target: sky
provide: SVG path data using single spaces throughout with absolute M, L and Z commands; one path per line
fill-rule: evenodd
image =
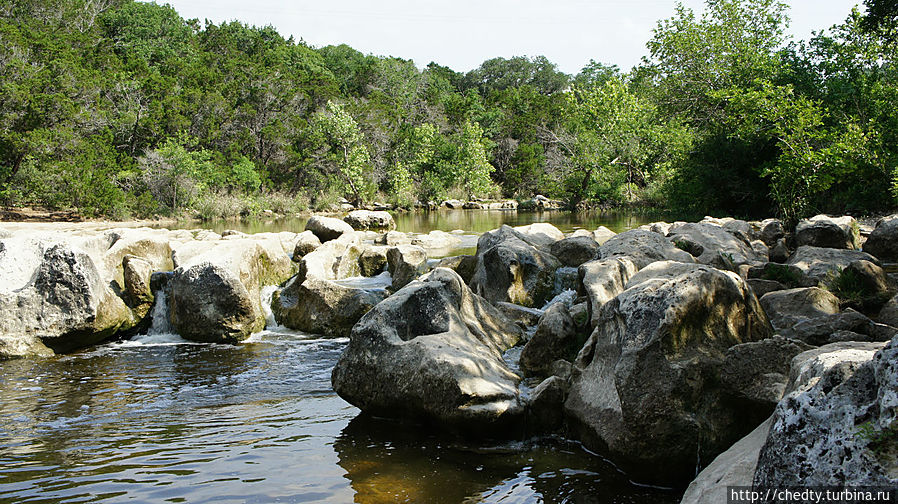
M 532 56 L 544 55 L 566 73 L 575 74 L 592 59 L 629 70 L 647 53 L 645 46 L 658 20 L 674 15 L 675 0 L 388 0 L 381 1 L 358 0 L 157 0 L 157 3 L 169 3 L 185 18 L 208 19 L 216 23 L 237 20 L 253 25 L 272 25 L 284 36 L 292 36 L 316 47 L 345 43 L 364 53 L 412 59 L 420 68 L 432 61 L 466 73 L 492 57 Z M 844 20 L 857 2 L 848 0 L 785 0 L 790 6 L 791 25 L 789 32 L 796 39 L 808 39 L 813 31 L 827 28 Z M 683 4 L 699 13 L 703 8 L 704 0 L 682 0 Z

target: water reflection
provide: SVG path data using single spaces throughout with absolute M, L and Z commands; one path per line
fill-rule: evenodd
M 341 433 L 334 444 L 338 459 L 355 493 L 355 502 L 362 504 L 405 502 L 456 503 L 461 502 L 587 502 L 593 503 L 642 502 L 677 503 L 680 496 L 670 492 L 634 486 L 610 464 L 586 452 L 576 444 L 558 439 L 473 443 L 442 437 L 417 426 L 405 425 L 361 415 L 353 419 Z
M 474 210 L 441 210 L 428 212 L 393 212 L 398 231 L 407 232 L 426 233 L 434 230 L 451 231 L 459 229 L 469 233 L 482 233 L 499 227 L 503 224 L 514 226 L 531 224 L 537 222 L 549 222 L 565 232 L 570 232 L 579 228 L 593 230 L 603 225 L 616 232 L 625 231 L 653 221 L 664 220 L 666 216 L 657 212 L 614 211 L 600 212 L 580 212 L 576 213 L 555 211 L 543 212 L 492 211 Z M 167 224 L 161 227 L 188 229 L 201 228 L 209 229 L 219 233 L 231 229 L 247 233 L 274 232 L 288 231 L 299 232 L 303 230 L 307 221 L 307 217 L 290 217 L 290 218 L 259 220 L 223 220 L 204 222 L 189 221 L 173 224 Z

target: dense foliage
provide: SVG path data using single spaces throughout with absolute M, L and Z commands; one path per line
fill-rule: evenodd
M 687 212 L 782 216 L 790 221 L 815 212 L 872 212 L 894 207 L 898 195 L 898 75 L 895 68 L 897 12 L 892 1 L 868 0 L 866 13 L 854 10 L 844 22 L 805 41 L 789 42 L 784 35 L 788 21 L 786 5 L 774 0 L 709 0 L 701 16 L 680 5 L 672 17 L 658 23 L 642 64 L 624 74 L 615 66 L 590 61 L 577 76 L 566 75 L 544 57 L 493 58 L 466 74 L 432 63 L 421 70 L 405 59 L 365 55 L 345 45 L 314 48 L 265 27 L 183 20 L 170 6 L 124 0 L 0 0 L 0 204 L 77 209 L 87 214 L 119 217 L 186 213 L 206 218 L 331 207 L 343 197 L 355 203 L 382 201 L 405 207 L 448 198 L 549 196 L 577 204 L 646 203 Z

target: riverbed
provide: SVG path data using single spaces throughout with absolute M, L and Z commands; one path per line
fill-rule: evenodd
M 322 502 L 519 502 L 672 503 L 680 500 L 677 492 L 637 485 L 607 461 L 577 444 L 560 438 L 466 441 L 441 435 L 421 427 L 359 416 L 359 410 L 340 399 L 330 387 L 330 372 L 348 340 L 326 338 L 270 326 L 241 346 L 192 344 L 163 331 L 47 359 L 0 362 L 0 502 Z M 564 231 L 605 225 L 619 232 L 655 219 L 643 215 L 588 220 L 564 213 L 528 214 L 512 212 L 442 212 L 429 217 L 398 217 L 400 231 L 461 230 L 477 233 L 508 223 L 552 222 Z M 243 229 L 248 232 L 276 231 L 299 223 L 279 223 Z M 241 229 L 232 223 L 210 223 L 207 228 Z

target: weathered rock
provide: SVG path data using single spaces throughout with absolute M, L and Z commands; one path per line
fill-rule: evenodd
M 857 281 L 861 290 L 865 295 L 872 296 L 882 296 L 894 291 L 894 289 L 884 270 L 879 266 L 871 262 L 864 260 L 858 260 L 852 262 L 843 270 L 843 274 L 849 274 Z
M 898 337 L 871 357 L 870 347 L 844 343 L 817 349 L 809 360 L 804 354 L 796 356 L 793 371 L 813 372 L 814 376 L 808 379 L 779 403 L 772 418 L 772 423 L 767 439 L 760 453 L 753 483 L 761 488 L 782 488 L 789 485 L 818 486 L 877 486 L 894 487 L 898 482 L 898 460 L 895 456 L 896 413 L 898 405 Z
M 855 341 L 884 341 L 890 339 L 898 329 L 893 330 L 885 326 L 876 324 L 866 316 L 852 309 L 848 309 L 841 313 L 827 315 L 797 322 L 790 327 L 785 328 L 780 332 L 789 337 L 802 340 L 814 345 L 822 345 L 833 341 L 833 334 L 839 332 L 850 332 L 856 334 Z M 841 339 L 845 337 L 844 333 L 836 337 Z
M 870 234 L 863 246 L 864 251 L 878 258 L 883 261 L 892 262 L 898 262 L 898 214 L 883 218 L 878 221 L 875 228 Z
M 565 409 L 574 430 L 588 447 L 609 453 L 615 461 L 634 476 L 651 482 L 681 483 L 691 480 L 697 463 L 716 456 L 759 423 L 764 418 L 733 399 L 721 385 L 720 374 L 727 349 L 737 344 L 764 339 L 772 334 L 771 328 L 755 296 L 738 275 L 701 265 L 691 265 L 693 270 L 668 278 L 661 269 L 658 277 L 633 285 L 603 306 L 597 326 L 578 356 L 574 366 L 580 370 L 573 378 Z
M 337 280 L 362 276 L 361 265 L 361 258 L 364 252 L 369 247 L 361 245 L 349 245 L 340 256 L 336 265 L 335 276 Z
M 828 291 L 815 287 L 782 290 L 769 293 L 761 297 L 760 302 L 774 328 L 779 331 L 790 329 L 796 324 L 802 321 L 839 313 L 839 299 Z
M 697 255 L 693 254 L 698 262 L 704 264 L 711 264 L 715 262 L 720 254 L 724 254 L 735 264 L 739 264 L 759 262 L 767 259 L 754 251 L 750 243 L 738 238 L 734 234 L 719 226 L 707 223 L 688 223 L 671 229 L 669 238 L 675 245 L 679 241 L 687 242 L 698 246 L 701 251 Z
M 827 276 L 840 271 L 856 260 L 865 260 L 878 265 L 878 261 L 874 257 L 864 252 L 852 250 L 846 250 L 808 246 L 800 246 L 786 264 L 797 266 L 805 275 L 818 281 L 826 280 Z
M 418 276 L 426 266 L 427 260 L 427 255 L 423 248 L 412 245 L 402 245 L 388 249 L 387 254 L 388 267 L 393 279 L 392 290 L 399 290 Z
M 344 399 L 368 413 L 379 416 L 433 421 L 444 426 L 470 427 L 480 433 L 505 420 L 517 421 L 523 412 L 517 388 L 520 378 L 509 370 L 502 359 L 502 352 L 514 345 L 520 338 L 520 329 L 486 301 L 473 293 L 456 273 L 444 268 L 439 268 L 406 286 L 379 304 L 357 323 L 352 332 L 350 342 L 334 369 L 332 379 L 334 390 Z
M 361 275 L 368 277 L 376 276 L 385 270 L 387 266 L 387 255 L 388 247 L 382 246 L 372 246 L 364 249 L 358 260 Z
M 477 264 L 477 260 L 476 256 L 468 255 L 461 255 L 441 259 L 434 267 L 444 267 L 452 269 L 458 273 L 467 284 L 470 281 L 474 274 Z
M 477 253 L 477 266 L 470 283 L 474 292 L 492 302 L 504 301 L 526 306 L 535 307 L 542 306 L 552 295 L 554 290 L 555 270 L 561 265 L 555 257 L 535 247 L 514 229 L 504 225 L 500 228 L 483 234 L 478 240 Z
M 778 402 L 783 396 L 789 380 L 791 361 L 797 355 L 814 347 L 799 340 L 792 340 L 778 335 L 768 339 L 736 345 L 728 349 L 721 374 L 722 383 L 733 395 L 748 401 L 770 414 Z
M 785 238 L 780 238 L 771 248 L 768 255 L 770 261 L 777 263 L 784 263 L 789 260 L 790 254 L 788 247 L 787 247 Z
M 638 229 L 642 230 L 649 231 L 659 234 L 663 236 L 667 236 L 667 235 L 674 224 L 668 223 L 663 221 L 659 221 L 640 226 Z
M 428 250 L 439 251 L 443 251 L 457 247 L 461 243 L 461 239 L 457 236 L 440 230 L 434 230 L 426 234 L 414 236 L 410 244 L 416 245 Z
M 747 281 L 757 297 L 760 298 L 768 293 L 787 289 L 788 288 L 779 282 L 772 280 L 768 280 L 757 278 L 749 278 Z
M 235 273 L 223 266 L 206 262 L 201 262 L 190 266 L 176 269 L 170 281 L 171 295 L 169 303 L 171 322 L 177 333 L 185 339 L 202 342 L 235 344 L 247 338 L 252 332 L 260 330 L 264 327 L 264 316 L 246 287 Z
M 350 233 L 324 243 L 312 252 L 307 254 L 300 260 L 298 274 L 300 283 L 306 278 L 314 278 L 324 280 L 337 280 L 337 274 L 344 257 L 349 249 L 354 248 L 358 249 L 361 245 L 361 240 L 359 235 L 355 233 Z M 358 256 L 349 253 L 348 261 L 354 261 L 358 265 Z
M 305 231 L 297 235 L 297 239 L 292 256 L 293 261 L 298 262 L 306 255 L 316 250 L 322 244 L 319 238 L 311 231 Z
M 681 504 L 718 504 L 728 502 L 729 496 L 729 487 L 737 486 L 746 487 L 751 487 L 757 465 L 759 453 L 767 438 L 772 420 L 768 418 L 751 432 L 713 460 L 690 484 L 681 500 Z
M 550 252 L 566 266 L 572 267 L 576 267 L 597 257 L 599 250 L 599 244 L 591 237 L 582 236 L 566 238 L 553 243 L 550 247 Z
M 385 211 L 353 210 L 342 219 L 355 230 L 392 230 L 396 228 L 396 224 L 391 214 Z
M 619 234 L 605 242 L 600 248 L 601 259 L 626 256 L 630 258 L 640 270 L 652 262 L 669 260 L 690 263 L 694 263 L 695 259 L 689 253 L 679 249 L 670 241 L 660 234 L 642 230 L 631 230 Z
M 375 244 L 391 246 L 408 245 L 412 243 L 412 236 L 408 234 L 396 231 L 390 231 L 375 239 Z
M 272 301 L 272 311 L 278 323 L 289 328 L 330 337 L 347 337 L 354 324 L 378 303 L 384 299 L 384 292 L 346 287 L 329 280 L 310 278 L 300 281 L 298 277 L 294 277 L 281 289 L 275 292 Z
M 825 215 L 818 215 L 811 218 L 800 221 L 796 227 L 795 238 L 798 246 L 808 246 L 838 249 L 859 249 L 859 230 L 857 222 L 854 218 L 849 216 L 837 217 L 832 217 Z
M 898 327 L 898 295 L 896 295 L 887 302 L 881 310 L 877 318 L 878 322 L 894 327 Z
M 342 220 L 336 218 L 314 215 L 306 222 L 305 230 L 311 231 L 319 238 L 322 243 L 338 238 L 344 234 L 353 232 L 352 226 Z
M 596 242 L 600 245 L 602 245 L 612 238 L 618 234 L 604 226 L 601 226 L 593 232 L 593 236 Z
M 540 319 L 534 334 L 524 347 L 521 354 L 519 364 L 522 370 L 528 375 L 545 375 L 550 373 L 553 364 L 556 360 L 561 359 L 573 361 L 585 341 L 585 337 L 579 333 L 566 305 L 562 303 L 556 303 L 548 307 Z
M 126 255 L 123 259 L 123 277 L 125 300 L 132 308 L 152 304 L 154 298 L 150 283 L 150 278 L 154 269 L 152 264 L 147 260 L 131 255 Z M 144 316 L 147 310 L 143 310 Z
M 598 322 L 601 307 L 609 301 L 625 290 L 626 284 L 637 271 L 636 265 L 628 257 L 615 257 L 617 258 L 604 259 L 585 263 L 578 268 L 579 281 L 581 294 L 586 296 L 590 322 L 590 326 L 594 328 Z
M 544 313 L 544 310 L 536 309 L 505 302 L 498 302 L 494 305 L 509 319 L 518 322 L 523 328 L 536 326 Z
M 549 246 L 556 242 L 565 238 L 564 234 L 557 228 L 551 224 L 547 223 L 535 223 L 525 226 L 517 226 L 514 229 L 522 239 L 535 246 Z
M 462 209 L 465 203 L 460 200 L 454 199 L 449 199 L 451 200 L 446 200 L 441 203 L 441 206 L 451 209 Z
M 760 229 L 759 238 L 766 244 L 771 247 L 774 247 L 779 241 L 785 237 L 785 232 L 783 224 L 779 219 L 766 219 L 760 223 Z
M 563 408 L 568 386 L 567 381 L 557 376 L 550 376 L 540 383 L 533 391 L 527 407 L 528 428 L 532 434 L 542 434 L 549 433 L 559 430 L 563 423 Z

